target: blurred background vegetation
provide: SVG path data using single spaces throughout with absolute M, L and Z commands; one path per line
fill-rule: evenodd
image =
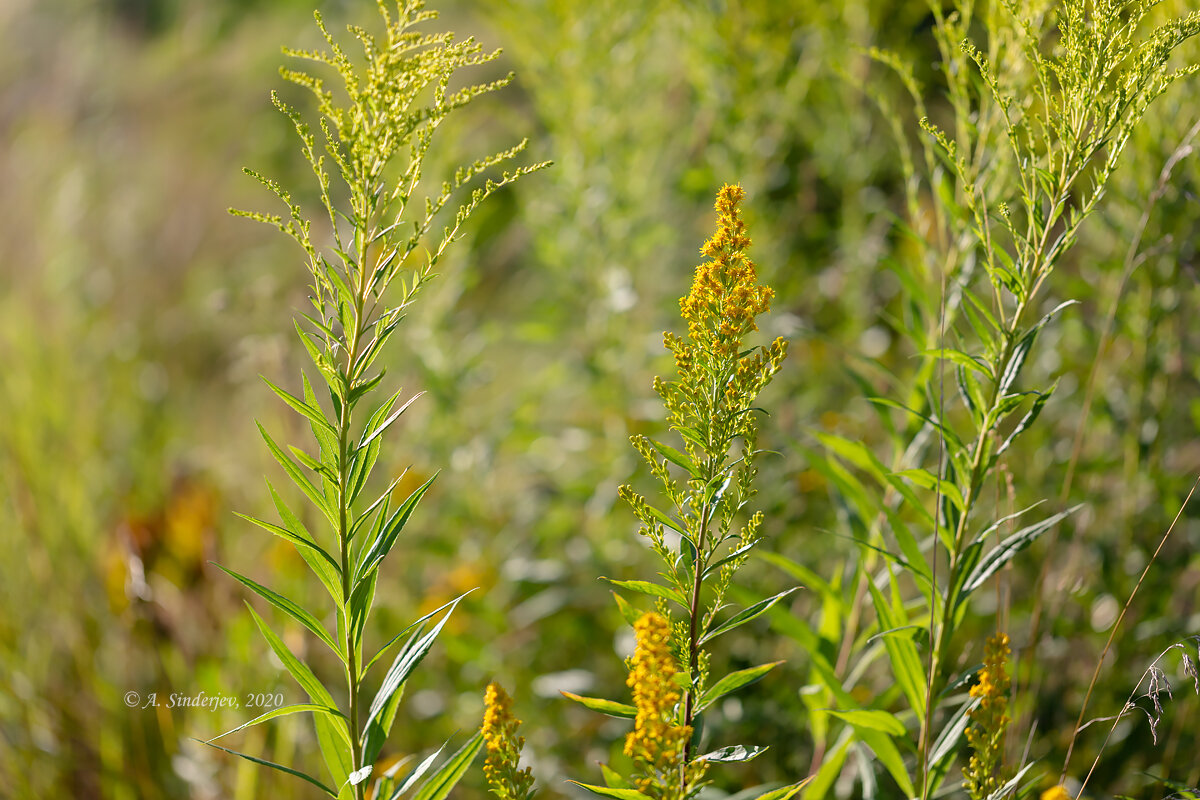
M 514 696 L 544 797 L 569 794 L 566 777 L 597 781 L 597 762 L 618 758 L 625 725 L 566 703 L 559 690 L 620 697 L 630 640 L 601 576 L 648 577 L 654 564 L 615 488 L 645 481 L 626 436 L 663 431 L 651 377 L 669 369 L 660 332 L 674 328 L 722 182 L 742 182 L 759 274 L 777 293 L 763 333 L 792 339 L 789 363 L 764 397 L 763 445 L 782 455 L 763 464 L 760 482 L 772 549 L 837 583 L 857 559 L 825 482 L 803 456 L 821 429 L 873 443 L 881 438 L 855 375 L 906 368 L 913 354 L 897 333 L 906 245 L 896 226 L 906 209 L 894 139 L 865 88 L 908 106 L 861 48 L 887 46 L 911 60 L 936 93 L 938 60 L 926 4 L 901 0 L 445 1 L 442 25 L 506 51 L 495 71 L 516 70 L 516 83 L 445 125 L 437 157 L 446 167 L 529 134 L 533 157 L 557 164 L 510 189 L 480 214 L 410 318 L 388 374 L 411 391 L 426 390 L 385 456 L 416 481 L 442 470 L 381 582 L 376 638 L 474 586 L 414 684 L 388 752 L 397 758 L 478 726 L 486 681 L 500 679 Z M 286 238 L 226 214 L 226 207 L 267 208 L 271 199 L 238 170 L 247 164 L 293 187 L 309 186 L 289 124 L 267 102 L 284 44 L 315 45 L 310 0 L 3 0 L 0 4 L 0 507 L 0 795 L 8 797 L 198 798 L 305 797 L 309 787 L 194 743 L 249 719 L 249 712 L 126 707 L 125 695 L 283 693 L 286 703 L 304 699 L 258 637 L 237 586 L 208 563 L 215 559 L 316 603 L 321 592 L 292 550 L 232 514 L 272 515 L 262 477 L 277 470 L 253 429 L 255 418 L 296 442 L 303 431 L 256 376 L 290 381 L 301 363 L 289 317 L 304 305 L 305 272 Z M 1019 508 L 1039 499 L 1087 506 L 1053 542 L 1038 543 L 1007 572 L 1014 645 L 1033 667 L 1021 680 L 1013 756 L 1026 752 L 1056 774 L 1103 638 L 1200 467 L 1200 325 L 1196 325 L 1200 159 L 1187 153 L 1160 182 L 1163 167 L 1200 117 L 1194 80 L 1159 101 L 1052 294 L 1079 299 L 1033 372 L 1062 383 L 1038 427 L 1019 442 L 1009 461 Z M 815 754 L 805 709 L 806 649 L 763 619 L 717 654 L 737 667 L 786 658 L 786 665 L 724 705 L 707 725 L 721 743 L 771 744 L 759 760 L 713 773 L 719 790 L 807 776 Z M 1096 716 L 1116 714 L 1153 657 L 1200 626 L 1200 506 L 1189 509 L 1137 598 L 1089 708 Z M 1155 777 L 1200 784 L 1195 696 L 1177 691 L 1153 744 L 1144 718 L 1119 725 L 1091 786 L 1155 797 Z M 315 757 L 308 723 L 294 717 L 249 732 L 233 746 L 286 763 Z M 819 599 L 800 591 L 785 615 L 836 652 L 836 621 L 818 619 Z M 791 586 L 795 579 L 762 560 L 746 567 L 758 597 Z M 368 1 L 323 3 L 331 27 L 374 19 Z M 1067 497 L 1062 496 L 1093 364 L 1097 386 Z M 1088 729 L 1074 763 L 1090 763 L 1108 725 Z M 979 606 L 973 619 L 980 651 L 996 609 Z M 1106 315 L 1116 307 L 1113 341 L 1097 359 Z M 459 788 L 460 798 L 483 796 L 478 771 Z M 1129 271 L 1126 255 L 1145 214 L 1145 230 Z M 861 793 L 849 767 L 839 793 Z M 1188 0 L 1167 0 L 1163 13 L 1183 12 Z M 1044 602 L 1031 590 L 1044 568 Z

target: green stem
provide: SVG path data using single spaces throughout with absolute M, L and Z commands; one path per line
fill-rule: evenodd
M 362 769 L 362 743 L 359 734 L 359 690 L 361 677 L 350 598 L 353 592 L 350 529 L 351 511 L 349 493 L 349 481 L 351 469 L 349 448 L 352 431 L 352 410 L 354 403 L 349 399 L 357 379 L 356 366 L 362 333 L 365 328 L 363 317 L 367 290 L 367 248 L 370 213 L 367 204 L 369 195 L 364 190 L 361 194 L 363 217 L 355 229 L 355 244 L 358 272 L 354 288 L 353 330 L 343 331 L 346 360 L 345 396 L 342 403 L 338 421 L 339 536 L 342 573 L 342 604 L 341 613 L 344 624 L 344 640 L 348 698 L 348 712 L 352 753 L 352 772 Z M 356 800 L 364 800 L 364 782 L 353 787 Z

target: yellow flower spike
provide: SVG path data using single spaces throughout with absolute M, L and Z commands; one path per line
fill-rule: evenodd
M 978 681 L 969 691 L 969 695 L 980 700 L 979 704 L 969 715 L 972 725 L 965 733 L 973 753 L 963 772 L 968 793 L 976 800 L 990 795 L 1004 784 L 1007 778 L 1003 763 L 1003 746 L 1005 732 L 1011 721 L 1007 713 L 1008 695 L 1011 684 L 1007 669 L 1010 652 L 1008 634 L 999 632 L 988 640 L 985 650 L 984 665 L 978 676 Z
M 632 690 L 636 713 L 633 731 L 627 735 L 624 752 L 633 759 L 640 773 L 635 782 L 641 792 L 655 798 L 674 798 L 681 794 L 682 757 L 693 728 L 674 724 L 676 708 L 683 694 L 672 678 L 679 672 L 670 650 L 670 622 L 658 613 L 650 612 L 643 615 L 634 625 L 637 642 L 634 654 L 629 660 L 630 673 L 626 683 Z M 688 784 L 699 778 L 705 767 L 705 762 L 700 762 L 689 770 Z
M 740 186 L 726 185 L 719 191 L 715 207 L 719 215 L 717 233 L 701 249 L 701 254 L 712 260 L 697 267 L 690 293 L 680 301 L 684 319 L 689 323 L 689 337 L 693 345 L 702 351 L 715 352 L 727 357 L 736 355 L 741 350 L 741 340 L 747 333 L 758 329 L 754 317 L 768 311 L 773 292 L 769 287 L 758 284 L 754 264 L 744 253 L 752 242 L 745 234 L 745 225 L 741 219 L 739 205 L 746 195 Z
M 526 800 L 531 795 L 534 780 L 530 769 L 518 770 L 521 750 L 525 740 L 517 734 L 521 722 L 512 715 L 512 700 L 500 685 L 494 682 L 488 685 L 485 695 L 485 711 L 482 729 L 488 755 L 484 765 L 484 774 L 492 793 L 504 800 Z
M 1040 796 L 1040 800 L 1073 800 L 1068 791 L 1063 786 L 1059 785 L 1045 791 Z

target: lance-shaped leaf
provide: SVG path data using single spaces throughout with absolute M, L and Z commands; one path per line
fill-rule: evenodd
M 280 387 L 264 376 L 259 376 L 271 389 L 277 395 L 288 405 L 296 411 L 307 418 L 321 430 L 329 434 L 336 434 L 334 427 L 326 420 L 320 408 L 310 404 L 296 397 Z
M 459 781 L 484 746 L 484 741 L 481 731 L 477 733 L 423 784 L 420 790 L 413 796 L 412 800 L 443 800 Z
M 782 663 L 782 661 L 777 661 L 730 673 L 723 677 L 708 689 L 700 698 L 697 705 L 697 713 L 702 712 L 723 696 L 759 680 L 775 667 Z
M 322 713 L 345 719 L 344 715 L 337 709 L 315 704 L 294 704 L 273 709 L 233 729 L 205 741 L 204 744 L 210 744 L 217 740 L 278 717 L 307 712 Z
M 418 503 L 436 478 L 436 474 L 412 492 L 406 500 L 398 507 L 380 530 L 362 556 L 355 580 L 356 584 L 364 579 L 380 563 L 390 550 Z
M 645 800 L 646 796 L 641 792 L 635 789 L 629 788 L 613 788 L 605 786 L 599 786 L 582 783 L 577 781 L 571 780 L 570 782 L 594 794 L 616 800 Z
M 409 790 L 432 766 L 445 748 L 445 742 L 441 747 L 421 761 L 405 778 L 400 784 L 393 789 L 392 785 L 395 775 L 408 759 L 399 762 L 387 770 L 376 784 L 375 797 L 382 797 L 387 796 L 389 800 L 394 800 Z
M 567 691 L 560 691 L 563 696 L 580 704 L 589 709 L 614 717 L 632 719 L 636 717 L 637 710 L 634 706 L 614 701 L 597 698 L 581 696 Z
M 321 581 L 335 602 L 340 604 L 342 600 L 341 573 L 340 565 L 333 557 L 323 550 L 324 558 L 305 545 L 297 548 L 301 556 Z M 316 545 L 312 535 L 281 498 L 268 479 L 267 485 L 275 506 L 285 527 L 299 540 L 310 541 Z
M 692 478 L 699 480 L 703 478 L 703 474 L 693 460 L 684 454 L 666 444 L 647 438 L 647 442 L 665 458 L 688 472 Z
M 725 763 L 733 763 L 749 761 L 768 749 L 764 747 L 747 747 L 739 745 L 725 747 L 699 756 L 696 760 Z
M 801 781 L 770 790 L 758 796 L 755 800 L 789 800 L 814 779 L 810 777 Z
M 952 762 L 954 755 L 958 752 L 959 743 L 970 720 L 968 715 L 971 710 L 978 706 L 980 698 L 968 698 L 953 714 L 942 729 L 930 750 L 929 763 L 933 769 L 937 769 L 945 761 L 947 765 Z
M 1057 380 L 1046 392 L 1038 393 L 1030 409 L 1019 422 L 992 456 L 991 463 L 993 463 L 1011 446 L 1015 439 L 1035 422 L 1045 405 L 1052 396 L 1058 385 Z
M 268 760 L 252 756 L 208 742 L 201 742 L 211 747 L 239 757 L 251 762 L 277 770 L 300 778 L 315 786 L 331 797 L 338 797 L 339 794 L 315 778 L 298 770 L 284 766 Z M 194 741 L 202 741 L 194 738 Z
M 327 498 L 319 491 L 308 477 L 304 475 L 292 460 L 274 441 L 260 423 L 256 423 L 262 437 L 275 458 L 295 484 L 308 496 L 311 501 L 324 515 L 332 527 L 338 528 L 336 516 Z
M 247 606 L 260 631 L 272 649 L 288 671 L 297 681 L 315 703 L 325 706 L 337 708 L 331 695 L 306 665 L 295 657 L 283 642 L 258 615 L 247 601 Z M 351 741 L 347 737 L 347 745 Z
M 377 652 L 362 670 L 363 675 L 398 641 L 413 630 L 419 628 L 423 630 L 423 624 L 443 611 L 455 605 L 474 590 L 470 590 L 413 622 L 402 631 L 394 636 Z
M 917 646 L 909 637 L 883 636 L 884 646 L 890 660 L 894 677 L 918 717 L 923 717 L 926 712 L 926 685 L 924 669 Z M 903 602 L 899 597 L 890 566 L 888 572 L 889 583 L 892 587 L 892 603 L 888 602 L 873 580 L 867 583 L 880 624 L 886 630 L 895 630 L 908 626 L 909 620 Z
M 876 709 L 859 709 L 843 711 L 829 709 L 825 712 L 849 723 L 857 729 L 864 729 L 882 732 L 892 736 L 902 736 L 906 733 L 904 726 L 895 716 L 888 712 Z
M 1033 525 L 1027 527 L 1005 539 L 985 556 L 971 573 L 965 582 L 959 602 L 963 602 L 974 590 L 984 583 L 987 579 L 1039 536 L 1082 506 L 1077 505 Z
M 427 654 L 461 598 L 451 603 L 443 618 L 427 633 L 410 641 L 399 653 L 385 676 L 381 686 L 370 706 L 369 714 L 363 734 L 364 753 L 377 754 L 390 729 L 395 716 L 399 698 L 397 693 L 412 672 Z
M 340 567 L 327 552 L 314 542 L 287 528 L 238 512 L 233 512 L 238 516 L 292 543 L 303 557 L 306 552 L 310 557 L 305 559 L 313 571 L 331 593 L 335 599 L 340 599 L 331 587 L 338 587 L 334 579 L 340 580 Z M 319 563 L 308 562 L 310 558 Z
M 703 644 L 760 616 L 781 600 L 797 590 L 797 586 L 763 600 L 745 609 L 715 628 L 710 630 L 699 640 L 699 644 Z
M 419 392 L 393 412 L 383 422 L 372 421 L 358 445 L 360 449 L 368 445 L 385 432 L 416 400 L 422 396 L 425 392 Z
M 324 642 L 329 648 L 333 652 L 341 658 L 342 654 L 327 631 L 313 615 L 293 601 L 256 582 L 251 579 L 223 566 L 215 564 L 222 570 L 298 621 Z
M 340 786 L 345 782 L 351 767 L 351 736 L 348 725 L 344 720 L 325 715 L 316 715 L 313 720 L 319 746 L 336 784 Z M 264 638 L 288 671 L 315 703 L 325 707 L 336 709 L 337 705 L 328 691 L 307 666 L 296 658 L 282 641 L 247 603 L 247 607 Z
M 618 580 L 606 578 L 602 579 L 616 586 L 650 596 L 659 597 L 674 601 L 686 609 L 687 603 L 683 595 L 678 590 L 648 581 L 640 580 Z

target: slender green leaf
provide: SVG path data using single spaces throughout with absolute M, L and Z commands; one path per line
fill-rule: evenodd
M 242 575 L 219 564 L 214 565 L 246 586 L 275 606 L 297 620 L 325 643 L 330 650 L 336 654 L 344 661 L 344 656 L 327 631 L 319 621 L 309 612 L 291 600 L 256 582 L 249 578 Z
M 462 597 L 451 603 L 442 619 L 427 633 L 418 639 L 412 641 L 401 650 L 386 674 L 381 686 L 371 704 L 364 734 L 367 738 L 371 737 L 372 726 L 378 722 L 378 727 L 382 729 L 382 734 L 386 737 L 388 726 L 384 726 L 380 718 L 392 697 L 426 655 Z
M 687 607 L 686 601 L 682 594 L 677 590 L 644 580 L 617 580 L 602 577 L 601 579 L 621 588 L 655 597 L 660 597 L 674 601 L 683 607 Z
M 340 605 L 342 601 L 341 572 L 339 564 L 328 553 L 324 553 L 328 561 L 322 558 L 307 547 L 299 547 L 297 551 L 321 581 L 333 600 Z M 308 530 L 281 498 L 268 479 L 267 485 L 278 513 L 285 526 L 298 539 L 315 542 Z
M 412 623 L 399 633 L 392 637 L 372 658 L 363 669 L 361 673 L 365 674 L 376 662 L 383 655 L 398 641 L 406 635 L 443 611 L 454 606 L 474 590 L 473 589 L 462 594 Z
M 964 509 L 965 503 L 960 490 L 957 486 L 946 480 L 939 481 L 936 475 L 923 468 L 913 468 L 894 473 L 899 477 L 909 479 L 919 486 L 929 491 L 939 491 L 945 497 L 949 498 L 960 512 Z
M 379 564 L 388 553 L 419 502 L 437 477 L 436 473 L 421 486 L 414 490 L 404 502 L 396 509 L 363 555 L 356 573 L 355 584 L 362 580 Z
M 701 637 L 699 644 L 703 644 L 758 617 L 781 600 L 796 591 L 798 587 L 793 587 L 761 601 L 745 609 L 715 628 L 710 630 Z
M 968 698 L 954 713 L 942 729 L 930 750 L 929 763 L 935 765 L 952 756 L 957 752 L 960 740 L 970 720 L 968 716 L 969 712 L 977 706 L 980 698 Z
M 443 800 L 459 781 L 484 746 L 483 733 L 477 733 L 438 770 L 434 773 L 414 796 L 411 800 Z
M 705 477 L 693 460 L 684 454 L 666 444 L 647 438 L 646 441 L 665 458 L 688 472 L 694 479 L 701 480 Z
M 635 625 L 642 614 L 618 593 L 613 590 L 612 595 L 624 620 L 631 626 Z
M 413 786 L 432 766 L 445 748 L 447 742 L 420 762 L 404 780 L 389 796 L 389 800 L 396 800 Z M 381 786 L 377 790 L 377 796 L 381 796 Z M 392 772 L 394 767 L 387 772 Z
M 205 741 L 204 743 L 208 744 L 219 739 L 278 717 L 299 713 L 312 712 L 328 714 L 345 719 L 344 715 L 337 709 L 315 704 L 294 704 L 273 709 L 233 729 Z
M 297 486 L 308 496 L 310 500 L 325 516 L 334 529 L 338 527 L 336 516 L 328 500 L 300 470 L 291 459 L 278 446 L 260 423 L 256 423 L 261 435 L 277 461 Z
M 328 691 L 312 672 L 310 668 L 294 656 L 284 643 L 257 614 L 247 601 L 247 607 L 260 631 L 284 666 L 315 703 L 324 707 L 337 709 L 337 705 Z M 347 728 L 338 726 L 348 750 L 351 740 Z
M 1082 506 L 1078 505 L 1023 529 L 1004 540 L 986 555 L 964 583 L 963 592 L 959 602 L 961 602 L 998 570 L 1039 536 Z
M 195 739 L 193 740 L 260 765 L 269 767 L 274 769 L 302 779 L 317 787 L 331 797 L 337 797 L 339 794 L 315 778 L 297 770 L 263 759 L 252 756 L 211 743 Z
M 314 542 L 284 527 L 235 511 L 235 515 L 256 525 L 292 543 L 298 550 L 307 549 L 320 558 L 324 559 L 328 566 L 340 572 L 340 567 L 330 554 Z
M 929 357 L 935 359 L 941 359 L 948 360 L 959 366 L 970 369 L 987 378 L 991 379 L 991 372 L 986 362 L 979 358 L 952 348 L 947 347 L 922 350 L 918 355 Z
M 847 722 L 858 729 L 866 729 L 883 732 L 891 736 L 905 736 L 905 727 L 895 716 L 886 711 L 874 709 L 862 709 L 843 711 L 827 708 L 826 712 Z
M 923 717 L 926 711 L 926 690 L 925 675 L 919 652 L 914 642 L 907 637 L 885 636 L 882 641 L 892 667 L 893 676 L 909 702 L 910 706 L 919 717 Z M 898 629 L 909 625 L 910 621 L 901 602 L 897 604 L 888 602 L 872 580 L 867 583 L 878 618 L 880 626 L 886 630 Z M 887 567 L 890 582 L 894 585 L 891 576 L 891 568 Z
M 1026 430 L 1036 421 L 1042 410 L 1057 388 L 1058 382 L 1056 381 L 1047 392 L 1038 393 L 1030 409 L 1009 434 L 993 456 L 993 462 L 1009 448 L 1017 437 Z
M 758 681 L 768 672 L 783 662 L 777 661 L 738 671 L 726 675 L 709 688 L 700 698 L 697 705 L 697 712 L 703 711 L 713 703 L 725 695 Z
M 374 427 L 364 432 L 364 437 L 359 444 L 360 449 L 368 445 L 387 430 L 402 414 L 408 408 L 419 398 L 425 393 L 423 391 L 416 394 L 397 409 L 385 420 Z
M 810 777 L 801 781 L 765 792 L 764 794 L 758 796 L 757 800 L 789 800 L 794 796 L 814 779 Z
M 857 732 L 861 740 L 871 748 L 880 762 L 904 792 L 906 797 L 914 798 L 917 794 L 912 781 L 904 764 L 904 760 L 892 739 L 884 732 L 871 728 L 855 726 Z
M 740 745 L 726 747 L 698 756 L 696 760 L 718 763 L 736 763 L 749 761 L 767 750 L 766 747 L 747 747 Z
M 613 788 L 605 786 L 599 786 L 582 783 L 578 781 L 571 780 L 570 782 L 599 796 L 611 798 L 614 800 L 645 800 L 646 795 L 635 789 Z
M 288 405 L 296 411 L 310 420 L 314 425 L 331 434 L 335 434 L 335 429 L 331 423 L 327 421 L 319 408 L 315 408 L 281 388 L 264 376 L 259 376 L 269 387 L 278 396 Z
M 580 704 L 589 709 L 614 717 L 632 719 L 636 716 L 637 710 L 634 706 L 618 702 L 598 698 L 586 697 L 565 691 L 560 691 L 563 696 Z
M 617 772 L 607 765 L 602 763 L 600 766 L 606 784 L 609 788 L 628 789 L 634 788 L 632 784 Z

